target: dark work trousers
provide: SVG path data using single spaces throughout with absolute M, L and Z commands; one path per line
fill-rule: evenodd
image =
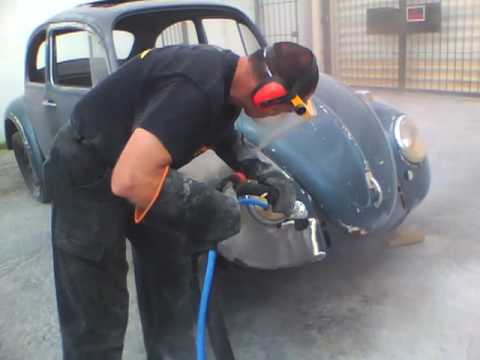
M 144 225 L 133 225 L 133 208 L 126 201 L 113 195 L 110 189 L 111 172 L 97 155 L 95 150 L 81 141 L 67 126 L 62 129 L 57 137 L 46 167 L 46 175 L 52 197 L 52 233 L 53 255 L 56 291 L 64 360 L 106 360 L 121 359 L 128 316 L 129 297 L 126 280 L 128 268 L 126 257 L 126 238 L 132 243 L 137 292 L 145 345 L 149 360 L 191 360 L 195 358 L 194 336 L 196 301 L 192 272 L 192 258 L 184 252 L 185 239 L 181 232 L 170 229 L 160 232 Z

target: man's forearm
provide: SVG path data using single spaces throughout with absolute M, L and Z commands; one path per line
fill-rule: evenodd
M 258 155 L 258 148 L 243 138 L 243 136 L 233 129 L 230 133 L 222 139 L 222 141 L 215 146 L 214 149 L 218 156 L 229 166 L 235 171 L 240 171 L 244 173 L 249 177 L 255 177 L 255 174 L 262 172 L 272 166 L 262 161 L 261 161 Z
M 140 208 L 146 208 L 155 196 L 165 174 L 165 170 L 171 162 L 171 158 L 168 152 L 156 137 L 145 130 L 141 129 L 136 129 L 122 152 L 113 170 L 111 185 L 112 192 L 117 196 L 125 198 L 130 202 Z

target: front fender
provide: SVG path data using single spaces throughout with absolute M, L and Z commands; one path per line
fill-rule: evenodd
M 21 132 L 25 149 L 32 160 L 32 164 L 35 168 L 35 171 L 44 179 L 44 174 L 43 165 L 45 158 L 41 151 L 32 125 L 27 112 L 23 96 L 20 96 L 11 102 L 6 109 L 4 118 L 5 120 L 5 133 L 7 146 L 10 150 L 12 148 L 11 141 L 11 137 L 15 131 Z
M 384 128 L 387 133 L 391 133 L 396 119 L 403 114 L 399 111 L 392 107 L 384 103 L 376 101 L 369 102 L 369 104 L 375 112 L 379 118 Z
M 402 199 L 402 204 L 408 214 L 411 210 L 416 206 L 425 198 L 429 191 L 431 179 L 430 167 L 428 158 L 420 164 L 412 164 L 405 160 L 401 154 L 400 150 L 394 136 L 394 128 L 395 122 L 403 113 L 388 105 L 374 100 L 370 105 L 377 114 L 381 121 L 387 134 L 387 138 L 391 146 L 393 151 L 397 169 L 400 195 Z

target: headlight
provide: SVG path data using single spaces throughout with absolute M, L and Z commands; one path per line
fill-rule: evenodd
M 413 120 L 402 114 L 396 121 L 394 131 L 395 138 L 400 148 L 402 154 L 405 159 L 413 163 L 420 163 L 424 161 L 427 154 L 426 147 Z

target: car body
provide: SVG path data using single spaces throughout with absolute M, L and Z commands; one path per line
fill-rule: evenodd
M 219 250 L 228 259 L 251 267 L 272 269 L 295 266 L 325 258 L 329 244 L 339 236 L 364 236 L 371 233 L 393 230 L 427 194 L 430 182 L 429 164 L 412 120 L 398 110 L 356 92 L 327 75 L 322 74 L 314 97 L 319 112 L 312 120 L 295 127 L 261 147 L 262 156 L 290 176 L 296 182 L 298 199 L 295 219 L 286 219 L 252 208 L 244 208 L 242 233 L 222 243 Z M 87 91 L 132 57 L 149 48 L 176 43 L 208 43 L 230 48 L 239 53 L 248 54 L 266 45 L 265 39 L 251 20 L 238 9 L 218 4 L 101 1 L 82 5 L 54 17 L 37 28 L 30 38 L 27 52 L 25 94 L 11 102 L 5 114 L 5 132 L 8 147 L 14 150 L 26 182 L 35 197 L 41 201 L 48 201 L 43 166 L 59 128 L 67 122 L 75 105 Z M 213 181 L 229 171 L 224 163 L 208 151 L 181 170 L 201 180 Z M 260 146 L 264 128 L 242 113 L 235 126 L 249 141 Z

